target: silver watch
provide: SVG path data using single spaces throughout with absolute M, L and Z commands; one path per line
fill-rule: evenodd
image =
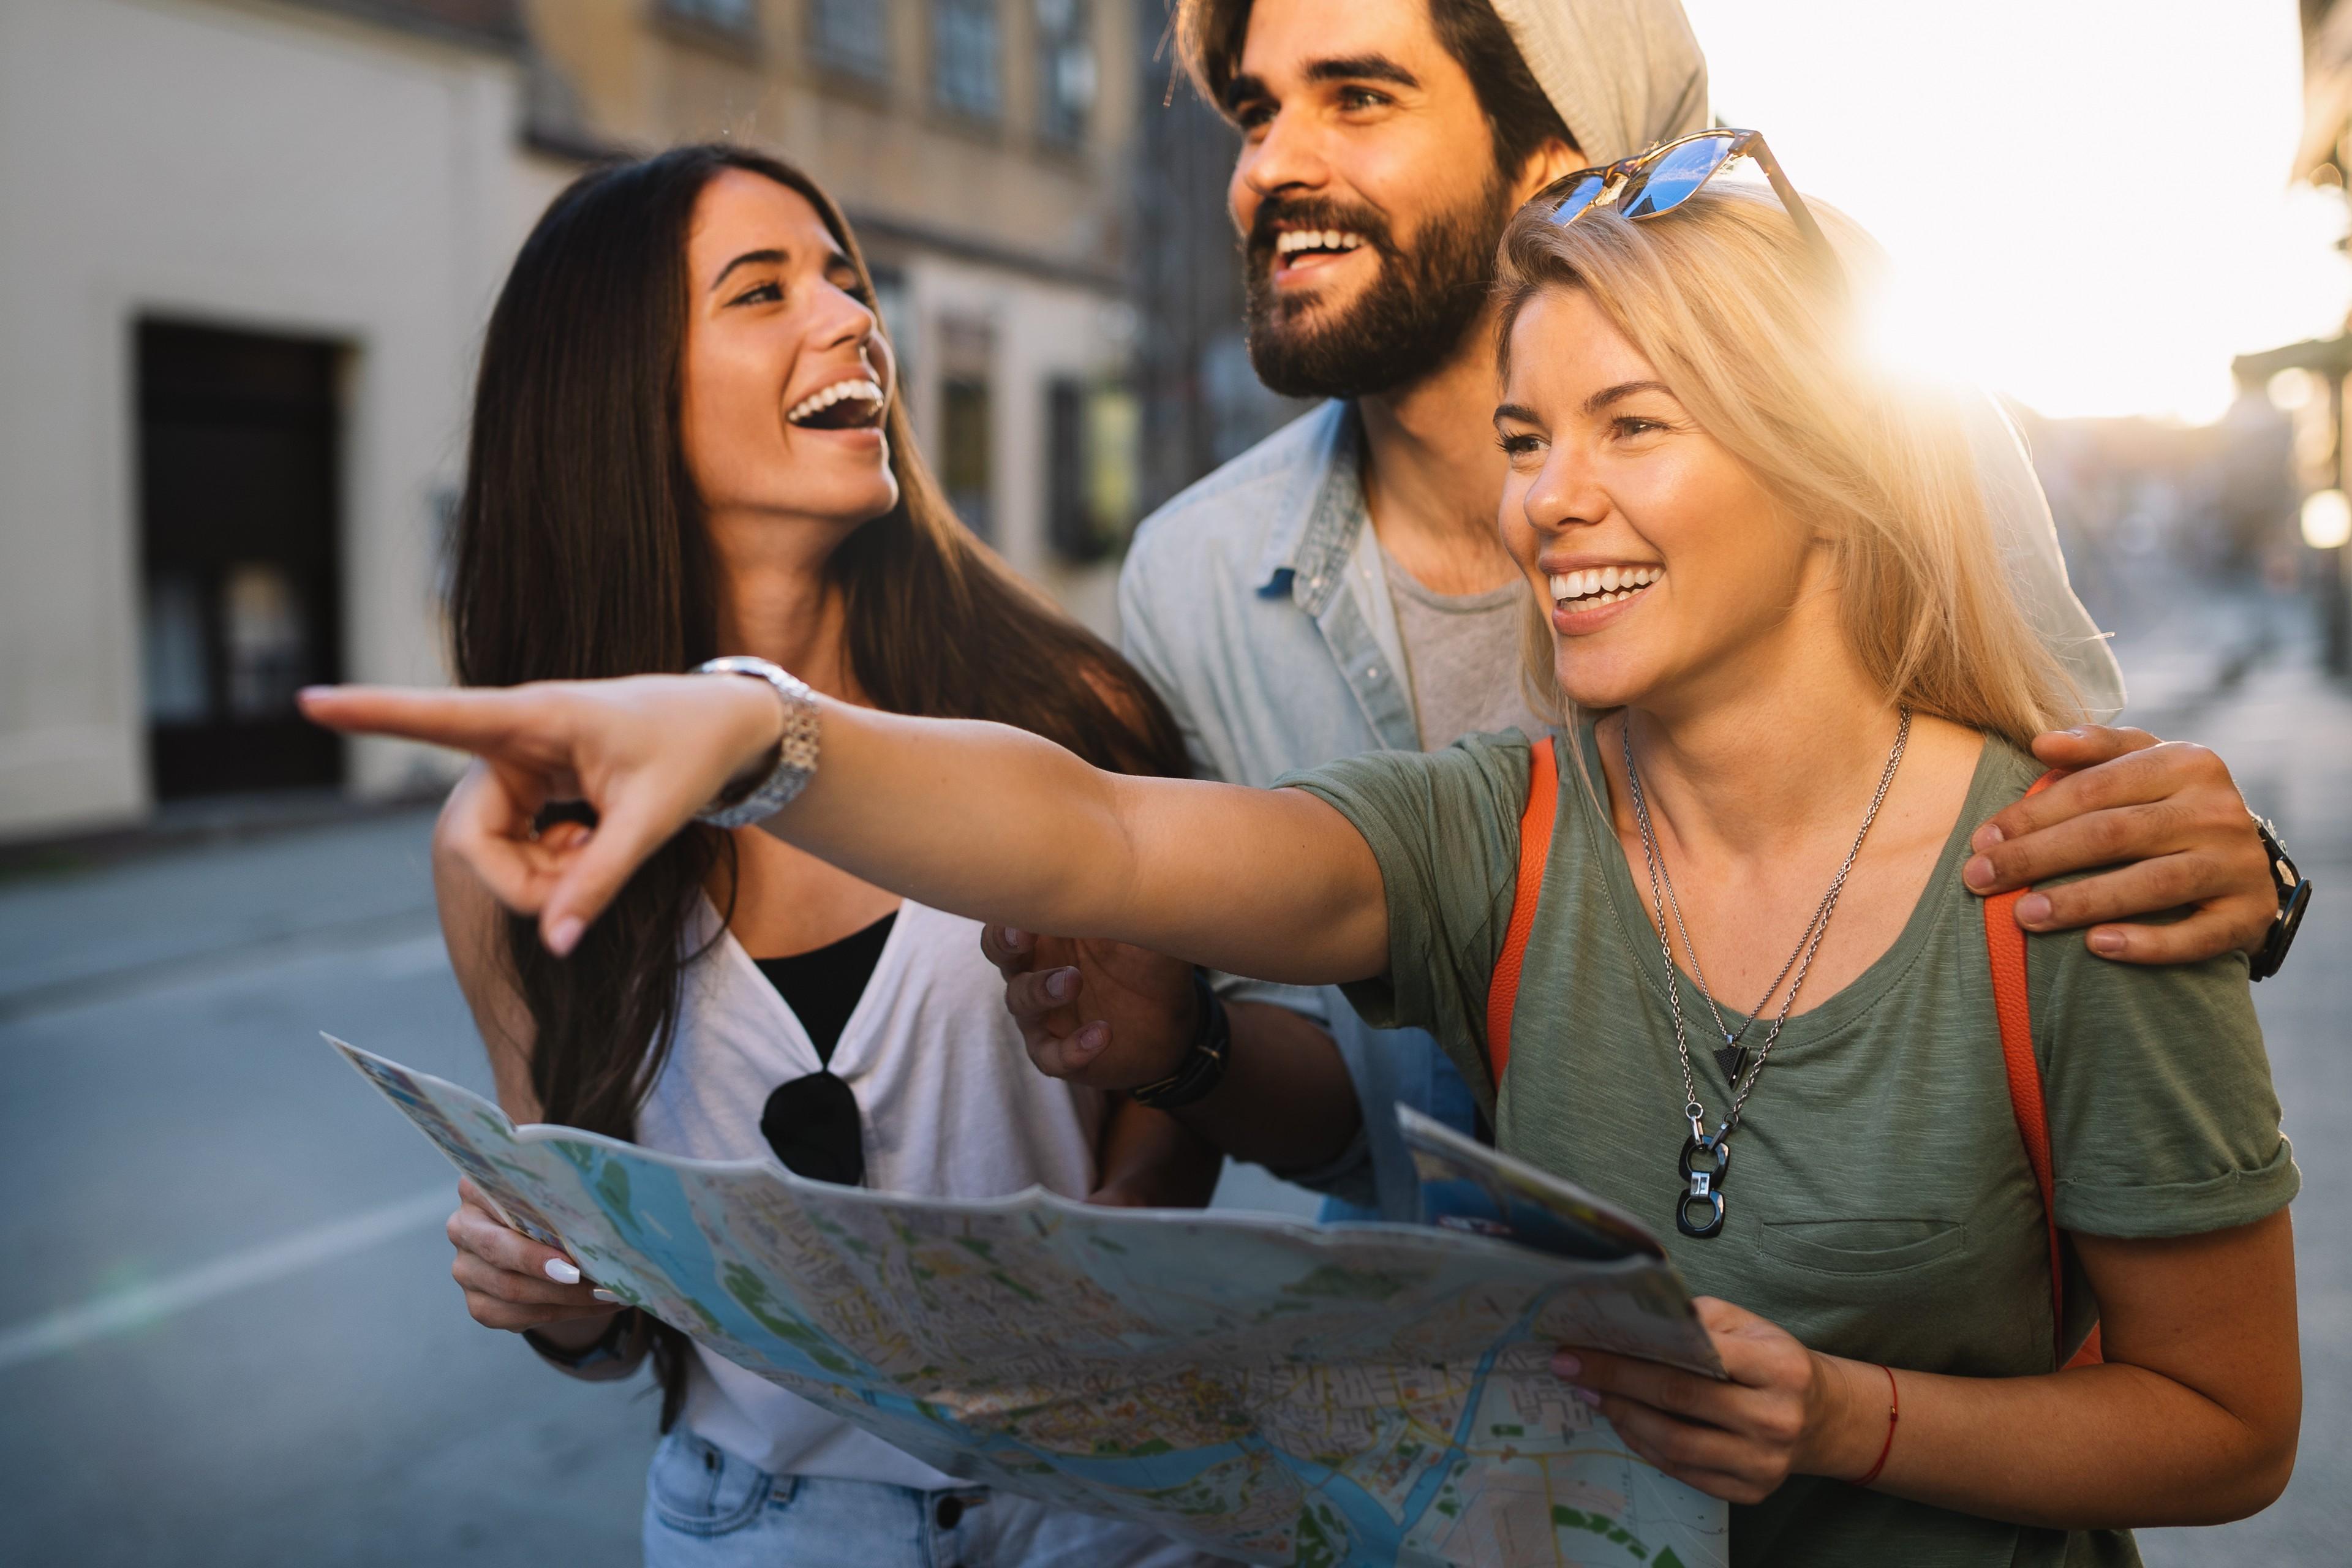
M 698 667 L 696 673 L 748 676 L 765 680 L 775 692 L 782 709 L 782 728 L 773 767 L 748 791 L 729 790 L 696 814 L 695 821 L 727 829 L 756 824 L 776 814 L 798 795 L 814 772 L 818 759 L 819 715 L 814 693 L 806 684 L 774 664 L 753 657 L 730 656 L 714 658 Z

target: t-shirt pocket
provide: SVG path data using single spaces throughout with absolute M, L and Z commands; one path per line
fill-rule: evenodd
M 1807 1270 L 1815 1274 L 1882 1279 L 1917 1270 L 1966 1252 L 1967 1226 L 1958 1221 L 1911 1218 L 1841 1218 L 1767 1221 L 1758 1227 L 1758 1253 L 1772 1267 Z

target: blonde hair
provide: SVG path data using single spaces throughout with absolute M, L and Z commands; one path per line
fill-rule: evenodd
M 1769 192 L 1721 184 L 1706 188 L 1671 214 L 1640 222 L 1598 208 L 1559 226 L 1539 204 L 1522 209 L 1506 231 L 1496 287 L 1500 364 L 1507 376 L 1513 324 L 1529 303 L 1550 289 L 1580 288 L 1650 363 L 1699 425 L 1757 478 L 1782 510 L 1827 542 L 1842 593 L 1842 629 L 1858 663 L 1891 700 L 2024 744 L 2037 731 L 2080 718 L 2081 703 L 2062 667 L 2031 628 L 2013 596 L 1985 504 L 1962 396 L 1905 382 L 1864 349 L 1853 291 L 1826 268 Z M 1548 623 L 1538 604 L 1531 610 L 1526 677 L 1540 705 L 1564 715 Z M 1811 205 L 1851 271 L 1875 259 L 1875 246 L 1841 213 Z

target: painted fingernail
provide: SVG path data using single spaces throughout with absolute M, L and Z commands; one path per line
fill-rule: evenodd
M 592 1297 L 600 1301 L 618 1304 L 622 1299 L 612 1291 L 600 1288 L 592 1289 Z
M 548 934 L 548 945 L 551 952 L 558 957 L 567 956 L 576 946 L 584 930 L 584 922 L 577 917 L 565 917 L 553 924 Z
M 2016 907 L 2016 915 L 2021 923 L 2030 927 L 2041 925 L 2049 919 L 2052 911 L 2051 902 L 2047 897 L 2037 893 L 2030 893 L 2021 898 Z
M 1072 967 L 1055 971 L 1046 980 L 1045 987 L 1049 995 L 1056 1001 L 1066 1001 L 1076 993 L 1078 978 L 1077 971 Z
M 1981 851 L 1986 850 L 2004 841 L 2006 837 L 2004 832 L 1997 824 L 1989 822 L 1978 829 L 1970 841 L 1972 848 Z
M 2105 930 L 2093 931 L 2089 939 L 2089 944 L 2093 951 L 2104 956 L 2117 956 L 2123 953 L 2126 945 L 2126 938 L 2122 932 Z
M 1570 1385 L 1570 1392 L 1574 1398 L 1590 1407 L 1598 1408 L 1601 1403 L 1601 1395 L 1591 1389 L 1577 1385 Z
M 577 1267 L 566 1259 L 560 1258 L 551 1258 L 543 1264 L 543 1269 L 547 1276 L 557 1282 L 567 1285 L 575 1285 L 581 1282 L 582 1275 Z
M 1549 1364 L 1555 1374 L 1563 1378 L 1573 1378 L 1581 1371 L 1581 1360 L 1574 1354 L 1563 1352 L 1556 1354 Z
M 1972 889 L 1981 889 L 1990 887 L 1995 879 L 1994 868 L 1989 858 L 1979 854 L 1968 861 L 1963 868 L 1963 880 Z

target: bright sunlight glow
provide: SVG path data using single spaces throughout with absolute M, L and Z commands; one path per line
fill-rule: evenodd
M 1896 264 L 1886 315 L 1891 347 L 1908 360 L 1986 384 L 2052 416 L 2148 415 L 2201 424 L 2220 416 L 2232 397 L 2231 355 L 2338 331 L 2352 303 L 2352 267 L 2334 246 L 2347 226 L 2343 192 L 2287 185 L 2301 112 L 2300 42 L 2294 0 L 1975 0 L 1955 6 L 1859 0 L 1685 0 L 1710 63 L 1714 113 L 1726 123 L 1762 131 L 1798 188 L 1841 208 L 1874 234 Z

